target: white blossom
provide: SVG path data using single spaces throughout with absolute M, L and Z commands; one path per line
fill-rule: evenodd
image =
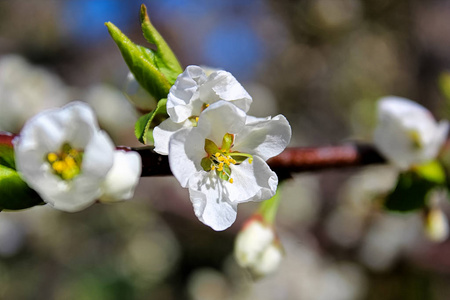
M 374 137 L 374 143 L 381 153 L 392 163 L 402 169 L 407 169 L 416 164 L 420 164 L 435 159 L 447 136 L 449 125 L 447 121 L 442 121 L 437 123 L 429 111 L 420 105 L 405 98 L 395 97 L 394 96 L 382 98 L 378 103 L 378 124 L 375 130 Z
M 259 218 L 252 218 L 247 222 L 239 233 L 236 239 L 234 253 L 236 260 L 241 267 L 246 268 L 256 277 L 261 277 L 274 272 L 278 268 L 283 256 L 282 250 L 276 239 L 276 237 L 272 227 L 263 223 Z
M 229 101 L 245 112 L 247 112 L 252 101 L 251 97 L 247 92 L 231 73 L 222 70 L 214 71 L 207 76 L 205 70 L 198 66 L 188 66 L 184 72 L 180 74 L 171 89 L 167 98 L 167 112 L 170 118 L 164 121 L 154 129 L 153 134 L 155 142 L 155 151 L 164 155 L 168 154 L 168 148 L 170 137 L 176 132 L 182 129 L 195 126 L 197 119 L 202 111 L 211 104 L 221 100 Z
M 17 169 L 29 186 L 35 190 L 45 202 L 58 209 L 71 212 L 83 209 L 91 205 L 104 194 L 109 201 L 130 198 L 137 183 L 141 170 L 140 158 L 135 152 L 125 153 L 116 151 L 114 146 L 108 135 L 99 129 L 93 111 L 87 104 L 80 102 L 73 102 L 60 109 L 53 109 L 41 112 L 27 122 L 21 132 L 19 137 L 14 140 L 14 144 Z M 125 171 L 119 175 L 116 165 Z
M 278 182 L 277 176 L 267 165 L 266 160 L 281 153 L 290 141 L 291 133 L 290 125 L 284 116 L 280 115 L 273 118 L 256 119 L 246 123 L 246 113 L 227 101 L 220 101 L 212 104 L 201 113 L 196 127 L 184 128 L 171 136 L 169 150 L 169 161 L 172 172 L 184 188 L 189 188 L 190 196 L 196 214 L 200 221 L 216 230 L 223 230 L 229 227 L 236 219 L 237 203 L 265 200 L 270 198 L 275 194 Z

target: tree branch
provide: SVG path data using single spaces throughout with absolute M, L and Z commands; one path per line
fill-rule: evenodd
M 281 177 L 290 177 L 291 173 L 322 170 L 334 168 L 340 168 L 360 166 L 385 163 L 386 161 L 373 146 L 366 144 L 345 144 L 347 145 L 316 147 L 304 147 L 288 148 L 281 154 L 268 160 L 269 166 Z M 151 147 L 134 148 L 124 147 L 117 148 L 128 151 L 132 150 L 137 152 L 141 155 L 143 167 L 142 173 L 142 177 L 172 175 L 168 161 L 168 157 L 155 153 Z
M 362 166 L 372 164 L 379 164 L 387 162 L 372 145 L 355 143 L 335 146 L 309 147 L 300 147 L 288 148 L 279 155 L 268 160 L 269 166 L 282 178 L 290 177 L 292 173 L 324 170 L 334 168 L 341 168 Z M 116 149 L 127 151 L 135 151 L 142 157 L 142 177 L 172 175 L 167 156 L 158 154 L 153 151 L 153 147 L 145 147 L 133 148 L 124 146 L 120 146 Z M 12 147 L 12 140 L 16 136 L 5 132 L 0 132 L 0 144 L 5 144 Z

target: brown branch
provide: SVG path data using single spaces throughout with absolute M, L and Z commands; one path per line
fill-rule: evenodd
M 335 146 L 311 147 L 304 147 L 288 148 L 279 155 L 268 160 L 269 166 L 281 177 L 290 177 L 290 174 L 299 172 L 324 170 L 334 168 L 354 167 L 375 164 L 385 163 L 385 160 L 372 145 L 354 143 L 356 144 L 350 144 Z M 124 146 L 120 146 L 116 149 L 127 151 L 135 151 L 140 154 L 142 161 L 142 177 L 157 176 L 166 176 L 172 174 L 170 168 L 167 156 L 160 155 L 153 151 L 153 147 L 147 147 L 133 148 Z M 0 132 L 0 144 L 4 144 L 12 146 L 12 141 L 15 136 L 4 132 Z
M 365 144 L 348 144 L 346 145 L 334 146 L 294 148 L 288 148 L 281 154 L 268 160 L 269 165 L 280 177 L 289 177 L 291 173 L 322 170 L 334 168 L 340 168 L 360 166 L 375 164 L 386 163 L 385 159 L 381 156 L 373 146 Z M 143 164 L 142 177 L 153 176 L 157 176 L 172 175 L 168 161 L 168 157 L 157 154 L 150 147 L 138 148 L 131 148 L 121 147 L 120 149 L 137 151 L 141 156 Z

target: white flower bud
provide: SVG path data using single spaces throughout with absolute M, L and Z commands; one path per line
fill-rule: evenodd
M 282 251 L 276 240 L 275 234 L 272 228 L 257 218 L 253 218 L 247 223 L 238 235 L 236 239 L 234 253 L 236 260 L 240 266 L 248 269 L 254 277 L 261 277 L 274 272 L 278 267 L 282 258 Z

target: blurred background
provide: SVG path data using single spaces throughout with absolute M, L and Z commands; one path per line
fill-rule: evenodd
M 136 1 L 102 0 L 26 1 L 0 1 L 0 130 L 18 133 L 26 120 L 39 111 L 78 99 L 90 103 L 97 112 L 100 124 L 118 144 L 138 146 L 134 133 L 134 123 L 139 115 L 124 95 L 136 91 L 127 82 L 128 69 L 103 23 L 110 20 L 135 42 L 148 46 L 140 32 L 138 16 L 140 3 L 146 4 L 152 21 L 168 42 L 184 66 L 194 64 L 229 70 L 243 84 L 254 100 L 250 113 L 257 116 L 285 114 L 293 127 L 292 146 L 318 146 L 350 141 L 370 141 L 375 121 L 375 103 L 380 96 L 395 95 L 410 98 L 429 108 L 439 118 L 450 118 L 450 100 L 442 83 L 450 66 L 450 0 L 386 0 L 191 0 Z M 377 203 L 394 186 L 397 173 L 387 165 L 363 168 L 299 174 L 280 187 L 282 200 L 276 229 L 287 254 L 276 273 L 257 281 L 237 265 L 232 255 L 234 239 L 243 223 L 258 207 L 254 204 L 240 204 L 237 223 L 224 232 L 215 232 L 196 220 L 187 193 L 174 178 L 143 178 L 133 200 L 113 205 L 95 205 L 79 213 L 64 213 L 45 206 L 18 212 L 1 212 L 0 217 L 0 299 L 190 299 L 195 300 L 224 299 L 343 299 L 450 299 L 450 242 L 432 243 L 424 237 L 422 216 L 418 214 L 401 215 L 381 212 Z M 436 195 L 443 211 L 450 212 L 445 195 Z

